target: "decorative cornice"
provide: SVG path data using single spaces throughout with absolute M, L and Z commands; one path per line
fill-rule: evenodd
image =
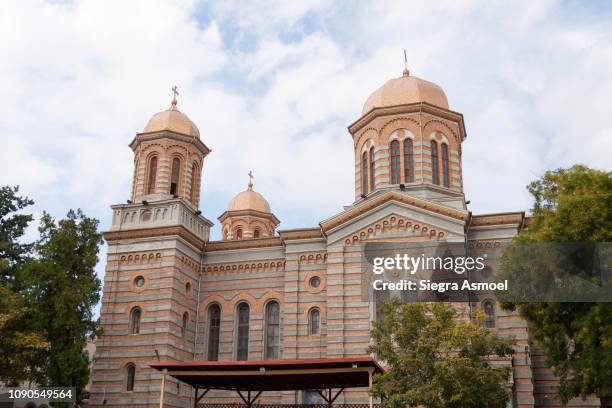
M 276 225 L 280 224 L 280 220 L 273 214 L 259 211 L 255 210 L 248 209 L 246 210 L 230 211 L 226 211 L 221 214 L 218 218 L 219 221 L 222 222 L 229 217 L 248 216 L 266 219 L 269 220 Z
M 305 239 L 309 239 L 324 238 L 323 232 L 322 232 L 320 227 L 315 227 L 313 228 L 294 229 L 288 230 L 284 230 L 278 231 L 280 238 L 284 241 Z
M 280 237 L 272 237 L 270 238 L 244 239 L 240 240 L 216 241 L 209 242 L 206 247 L 206 252 L 223 251 L 228 250 L 243 249 L 256 248 L 273 247 L 282 246 L 282 242 Z
M 372 209 L 388 201 L 396 201 L 400 203 L 406 204 L 438 214 L 457 219 L 466 222 L 469 218 L 469 212 L 454 209 L 425 200 L 408 195 L 399 193 L 395 191 L 389 191 L 382 194 L 368 199 L 346 211 L 320 224 L 324 233 L 346 222 L 351 219 L 363 214 Z
M 473 227 L 483 226 L 502 225 L 507 225 L 509 224 L 522 226 L 525 219 L 525 212 L 509 212 L 507 213 L 486 214 L 478 215 L 473 215 L 470 226 Z
M 204 244 L 204 241 L 182 226 L 173 226 L 169 227 L 150 228 L 126 230 L 104 232 L 104 239 L 109 242 L 127 239 L 132 239 L 171 236 L 178 236 L 191 244 L 197 248 L 203 248 Z
M 162 131 L 137 133 L 129 146 L 134 152 L 141 142 L 157 140 L 157 139 L 164 138 L 175 140 L 189 144 L 193 144 L 201 153 L 203 157 L 207 156 L 211 151 L 199 138 L 193 136 L 189 136 L 169 130 Z
M 468 240 L 468 249 L 494 249 L 501 248 L 502 244 L 503 243 L 499 240 Z
M 132 253 L 120 255 L 119 264 L 149 264 L 154 263 L 161 262 L 162 255 L 161 252 L 143 252 L 145 253 L 137 252 Z
M 411 230 L 412 232 L 419 233 L 424 237 L 434 240 L 443 240 L 448 234 L 446 231 L 440 230 L 435 227 L 428 224 L 397 215 L 390 215 L 363 228 L 344 239 L 344 245 L 353 245 L 359 242 L 366 241 L 372 238 L 381 232 L 398 231 L 406 231 Z
M 278 260 L 255 261 L 239 262 L 233 263 L 213 264 L 203 265 L 203 273 L 206 275 L 218 275 L 239 274 L 258 272 L 280 271 L 284 270 L 285 260 L 277 259 Z
M 325 264 L 327 260 L 327 252 L 313 252 L 303 253 L 299 256 L 298 260 L 299 264 Z
M 349 132 L 353 135 L 377 117 L 382 116 L 400 114 L 419 112 L 428 113 L 438 117 L 454 121 L 459 124 L 461 140 L 463 140 L 467 137 L 463 117 L 461 113 L 441 108 L 425 102 L 419 102 L 421 103 L 416 103 L 376 108 L 373 109 L 362 116 L 348 127 Z

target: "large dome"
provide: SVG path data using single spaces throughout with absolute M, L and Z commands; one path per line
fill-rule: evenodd
M 231 200 L 228 206 L 228 211 L 254 210 L 266 213 L 271 213 L 271 209 L 269 204 L 265 198 L 260 194 L 252 189 L 252 185 L 250 183 L 247 190 L 239 193 Z
M 403 76 L 388 81 L 382 86 L 372 93 L 366 101 L 362 111 L 362 116 L 376 108 L 387 107 L 406 104 L 425 102 L 445 109 L 449 109 L 447 97 L 442 89 L 437 85 L 433 83 L 414 76 L 410 76 L 408 70 L 404 70 Z
M 173 101 L 171 108 L 167 110 L 157 113 L 150 119 L 143 131 L 144 133 L 162 131 L 166 130 L 194 137 L 200 137 L 199 131 L 196 125 L 190 120 L 188 116 L 179 111 L 176 107 L 176 102 Z

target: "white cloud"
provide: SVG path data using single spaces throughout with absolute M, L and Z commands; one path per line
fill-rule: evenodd
M 530 202 L 523 186 L 547 169 L 579 162 L 608 169 L 612 163 L 608 152 L 612 137 L 607 100 L 612 92 L 609 70 L 612 65 L 611 11 L 572 13 L 571 6 L 557 1 L 497 3 L 475 1 L 346 3 L 267 0 L 205 3 L 165 1 L 80 1 L 64 3 L 35 1 L 4 4 L 0 20 L 0 90 L 0 183 L 21 184 L 22 190 L 37 200 L 37 211 L 48 209 L 60 216 L 68 207 L 84 207 L 87 213 L 102 219 L 102 228 L 108 227 L 110 205 L 128 198 L 132 173 L 132 156 L 127 144 L 153 113 L 168 107 L 170 85 L 180 85 L 179 107 L 198 124 L 204 142 L 214 150 L 205 162 L 202 211 L 214 221 L 234 194 L 245 188 L 247 170 L 254 169 L 256 189 L 268 198 L 283 227 L 313 226 L 353 200 L 353 152 L 346 126 L 358 118 L 365 98 L 389 78 L 400 75 L 403 62 L 402 48 L 407 48 L 411 73 L 442 85 L 453 109 L 464 113 L 468 136 L 463 151 L 465 190 L 475 212 L 526 210 Z

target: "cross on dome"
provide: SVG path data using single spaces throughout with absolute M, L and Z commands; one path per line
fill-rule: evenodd
M 171 103 L 173 108 L 176 108 L 177 102 L 177 98 L 176 98 L 179 94 L 178 90 L 176 85 L 175 85 L 171 88 L 173 93 L 173 98 Z

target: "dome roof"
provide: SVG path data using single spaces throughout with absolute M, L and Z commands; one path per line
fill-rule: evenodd
M 392 79 L 388 81 L 382 86 L 372 93 L 366 101 L 362 110 L 362 116 L 375 108 L 387 107 L 391 106 L 423 102 L 426 102 L 445 109 L 449 109 L 447 97 L 442 89 L 438 85 L 414 76 L 409 76 L 409 72 L 406 68 L 402 77 Z
M 254 210 L 267 213 L 271 213 L 271 209 L 269 204 L 265 198 L 260 194 L 252 189 L 252 185 L 250 182 L 247 190 L 239 193 L 231 200 L 228 206 L 228 211 Z
M 200 134 L 196 125 L 184 114 L 176 108 L 176 100 L 173 100 L 172 105 L 169 109 L 155 114 L 149 121 L 143 131 L 144 133 L 149 132 L 154 132 L 167 130 L 199 138 Z

